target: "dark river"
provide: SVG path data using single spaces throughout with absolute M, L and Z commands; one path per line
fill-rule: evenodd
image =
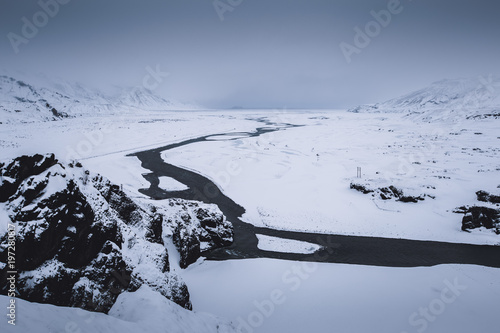
M 301 125 L 283 123 L 277 124 L 270 122 L 264 118 L 254 119 L 264 124 L 251 132 L 236 132 L 211 134 L 160 147 L 131 154 L 128 156 L 136 156 L 142 163 L 142 167 L 150 171 L 145 177 L 150 184 L 149 188 L 139 191 L 153 199 L 179 198 L 216 204 L 226 217 L 234 225 L 234 243 L 230 246 L 204 252 L 203 256 L 210 260 L 220 260 L 254 258 L 271 258 L 304 261 L 400 267 L 431 266 L 441 264 L 474 264 L 500 268 L 500 246 L 477 245 L 371 237 L 334 235 L 287 231 L 256 227 L 242 220 L 245 209 L 221 192 L 218 186 L 209 179 L 195 172 L 175 166 L 164 161 L 161 156 L 162 152 L 196 143 L 217 140 L 240 140 L 246 137 L 257 137 L 264 134 L 277 131 L 290 130 Z M 323 248 L 313 254 L 299 254 L 264 251 L 257 248 L 257 234 L 259 234 L 319 244 Z M 170 177 L 187 186 L 188 190 L 178 191 L 165 191 L 158 186 L 161 176 Z

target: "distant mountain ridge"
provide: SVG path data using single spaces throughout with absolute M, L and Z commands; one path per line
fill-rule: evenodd
M 449 79 L 438 81 L 433 83 L 427 87 L 384 102 L 366 105 L 361 105 L 351 109 L 348 111 L 357 113 L 368 112 L 420 113 L 452 112 L 464 113 L 468 116 L 475 116 L 494 111 L 500 112 L 500 78 L 492 76 L 469 79 L 466 78 L 449 80 Z
M 0 123 L 34 122 L 39 121 L 49 121 L 82 116 L 119 113 L 143 110 L 149 111 L 160 110 L 184 110 L 199 109 L 199 107 L 165 99 L 156 95 L 152 91 L 142 87 L 117 89 L 116 93 L 106 93 L 90 88 L 78 83 L 59 82 L 55 83 L 48 81 L 44 84 L 18 79 L 8 75 L 0 75 Z

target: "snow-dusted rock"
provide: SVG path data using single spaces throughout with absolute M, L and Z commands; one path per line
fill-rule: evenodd
M 350 184 L 350 188 L 358 191 L 364 194 L 369 194 L 371 193 L 373 197 L 378 197 L 383 200 L 395 199 L 396 201 L 417 203 L 417 202 L 425 200 L 425 197 L 435 198 L 433 196 L 426 194 L 412 195 L 404 194 L 403 190 L 398 188 L 393 185 L 383 187 L 375 188 L 370 188 L 370 185 L 351 182 Z
M 496 232 L 500 235 L 500 210 L 488 207 L 478 206 L 474 206 L 472 207 L 467 207 L 464 211 L 464 216 L 462 220 L 462 230 L 466 231 L 477 228 L 484 227 L 487 229 L 491 229 L 495 228 Z
M 203 251 L 229 245 L 233 242 L 233 234 L 231 222 L 226 221 L 224 216 L 216 206 L 194 201 L 188 201 L 180 199 L 171 199 L 167 209 L 163 208 L 158 211 L 166 218 L 166 224 L 172 232 L 172 239 L 180 254 L 180 267 L 185 268 L 198 259 Z
M 498 234 L 500 234 L 500 196 L 492 194 L 484 190 L 476 191 L 477 200 L 482 203 L 481 205 L 463 206 L 456 209 L 455 212 L 464 214 L 462 221 L 462 230 L 467 231 L 474 229 L 483 227 L 487 229 L 493 229 Z
M 91 173 L 76 163 L 65 164 L 58 161 L 53 154 L 44 155 L 22 156 L 10 162 L 0 164 L 0 201 L 5 208 L 12 224 L 16 226 L 16 268 L 19 273 L 18 288 L 21 297 L 30 301 L 77 307 L 106 313 L 113 305 L 118 295 L 125 291 L 133 291 L 145 284 L 160 294 L 187 309 L 192 309 L 187 287 L 175 273 L 170 272 L 169 257 L 165 243 L 170 235 L 181 251 L 181 266 L 186 267 L 184 258 L 197 259 L 201 249 L 225 245 L 232 241 L 232 227 L 214 206 L 191 202 L 171 200 L 169 205 L 157 207 L 134 202 L 119 187 L 100 175 Z M 4 232 L 0 236 L 0 260 L 2 273 L 6 273 L 8 233 Z M 195 246 L 183 246 L 187 241 Z M 1 293 L 6 294 L 7 290 L 2 286 Z

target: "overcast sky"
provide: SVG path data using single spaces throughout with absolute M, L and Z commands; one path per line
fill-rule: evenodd
M 9 70 L 20 70 L 27 73 L 42 73 L 72 81 L 80 81 L 101 88 L 114 85 L 138 86 L 147 74 L 147 67 L 170 73 L 155 90 L 159 95 L 212 107 L 335 108 L 350 107 L 358 104 L 382 101 L 422 87 L 444 78 L 473 77 L 499 74 L 500 44 L 500 2 L 491 0 L 401 0 L 399 6 L 376 0 L 219 0 L 219 13 L 211 0 L 64 0 L 53 17 L 41 14 L 42 8 L 38 1 L 0 0 L 0 67 Z M 376 23 L 371 11 L 378 12 L 392 10 L 391 17 L 383 16 L 384 24 Z M 356 44 L 356 26 L 364 33 L 369 27 L 369 44 L 359 36 Z M 35 34 L 24 26 L 26 21 L 40 25 Z M 56 0 L 40 0 L 49 3 Z

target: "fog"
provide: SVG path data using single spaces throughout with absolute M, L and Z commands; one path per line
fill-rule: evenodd
M 492 1 L 422 0 L 380 1 L 376 0 L 208 0 L 106 0 L 67 0 L 15 1 L 0 2 L 1 69 L 11 72 L 21 71 L 28 74 L 44 73 L 54 78 L 81 82 L 103 89 L 113 86 L 135 86 L 141 83 L 148 69 L 159 69 L 168 74 L 154 92 L 162 96 L 215 108 L 243 107 L 298 108 L 340 108 L 389 99 L 444 78 L 472 77 L 499 73 L 500 45 L 500 3 Z

